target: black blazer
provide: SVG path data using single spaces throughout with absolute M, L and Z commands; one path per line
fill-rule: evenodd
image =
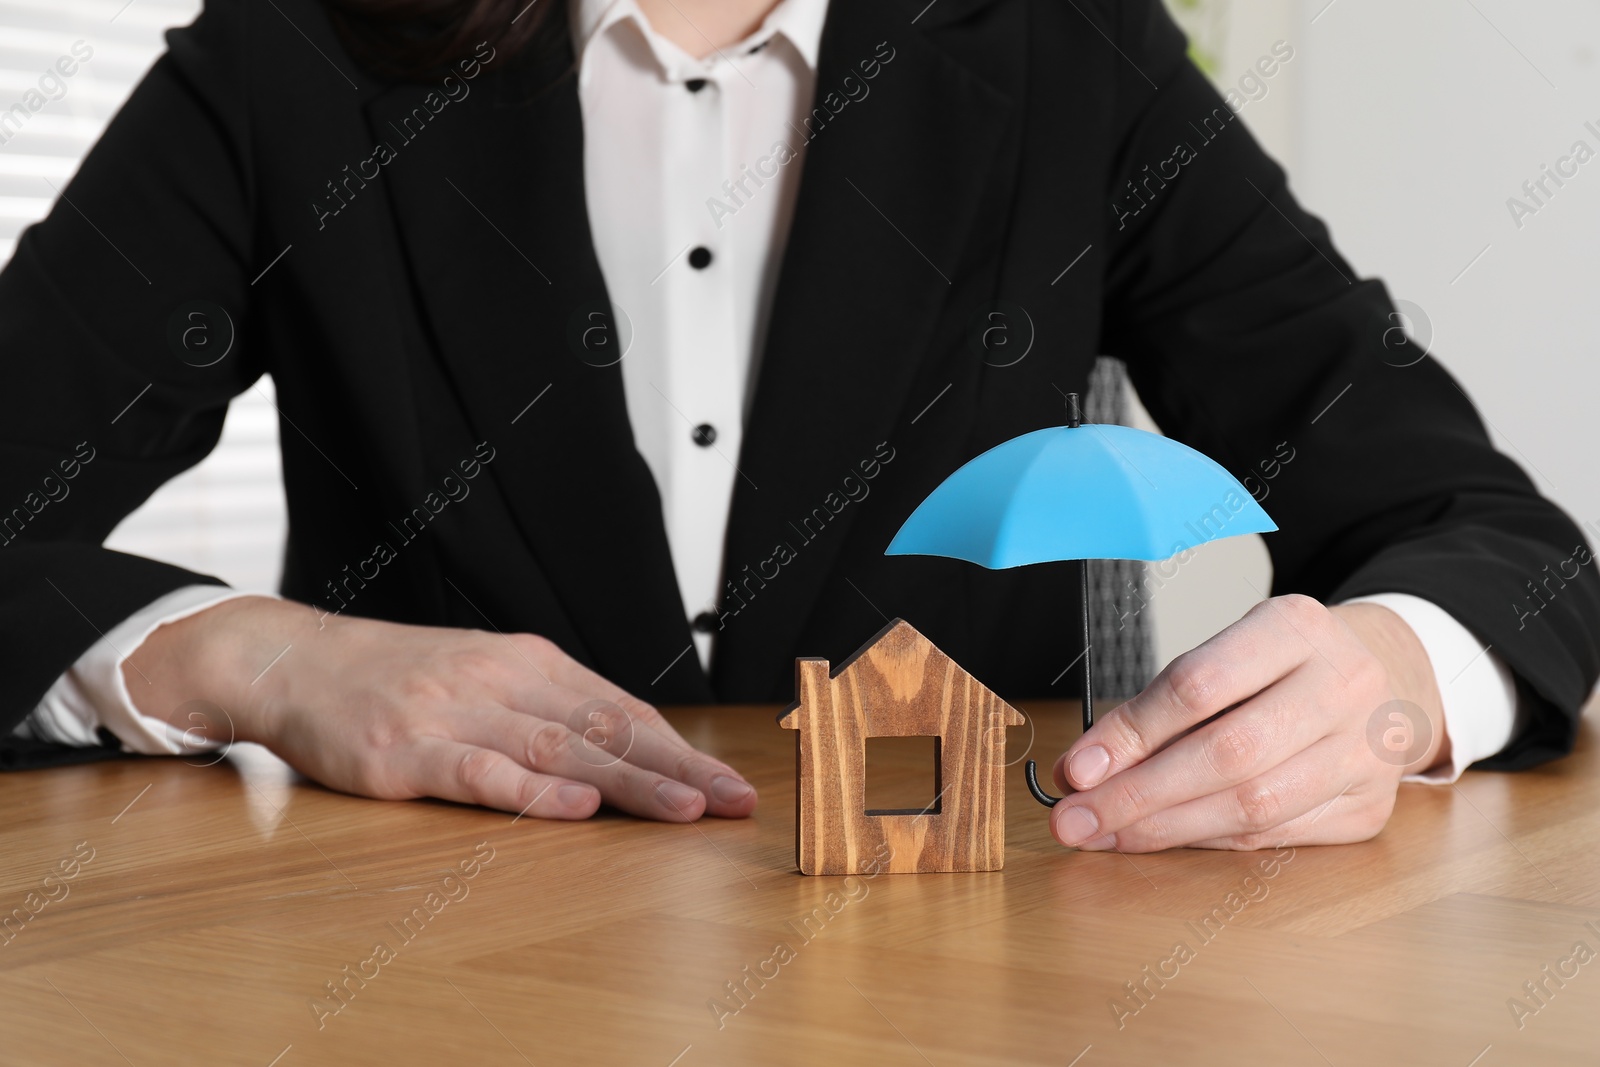
M 1274 592 L 1299 591 L 1327 600 L 1392 589 L 1434 600 L 1506 657 L 1535 719 L 1497 766 L 1522 766 L 1569 750 L 1577 712 L 1599 672 L 1600 585 L 1578 530 L 1488 439 L 1470 403 L 1436 361 L 1395 358 L 1390 301 L 1378 280 L 1361 280 L 1201 74 L 1157 0 L 857 0 L 832 6 L 822 39 L 812 135 L 742 453 L 726 543 L 728 597 L 709 679 L 692 656 L 653 480 L 632 444 L 619 367 L 583 343 L 607 295 L 587 226 L 572 51 L 560 22 L 539 54 L 441 93 L 442 84 L 383 85 L 361 74 L 313 0 L 213 0 L 135 91 L 47 220 L 26 232 L 0 281 L 1 444 L 0 725 L 8 731 L 99 634 L 169 589 L 208 578 L 99 547 L 113 524 L 215 445 L 229 399 L 269 372 L 277 387 L 290 526 L 282 592 L 322 608 L 407 622 L 539 632 L 640 697 L 659 703 L 792 700 L 796 654 L 842 659 L 893 615 L 905 616 L 989 685 L 1012 699 L 1045 695 L 1077 652 L 1075 567 L 1045 566 L 993 573 L 958 561 L 882 555 L 888 540 L 919 500 L 962 461 L 1011 436 L 1064 420 L 1062 391 L 1080 390 L 1097 354 L 1120 356 L 1160 426 L 1246 477 L 1292 449 L 1270 487 Z M 974 343 L 997 305 L 1033 340 L 1019 363 Z M 181 338 L 197 301 L 209 305 L 214 346 L 198 359 Z M 237 326 L 228 355 L 206 367 L 227 332 L 217 307 Z

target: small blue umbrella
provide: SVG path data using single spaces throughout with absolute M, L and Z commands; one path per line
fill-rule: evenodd
M 962 559 L 993 569 L 1072 559 L 1079 559 L 1083 637 L 1083 729 L 1093 725 L 1087 565 L 1090 557 L 1160 561 L 1211 540 L 1278 529 L 1252 496 L 1223 466 L 1184 444 L 1156 434 L 1120 425 L 1082 423 L 1076 393 L 1068 395 L 1068 425 L 1033 431 L 1003 443 L 970 460 L 944 480 L 911 514 L 888 546 L 885 554 L 934 555 Z M 1056 802 L 1037 786 L 1035 763 L 1025 766 L 1029 786 L 1042 803 Z

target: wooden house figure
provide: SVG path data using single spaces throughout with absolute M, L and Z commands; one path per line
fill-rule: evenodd
M 847 875 L 873 869 L 889 873 L 988 871 L 1004 866 L 1006 726 L 1025 724 L 1024 717 L 952 660 L 910 624 L 897 618 L 830 673 L 827 659 L 797 658 L 797 701 L 779 714 L 779 726 L 797 731 L 797 866 L 806 875 Z M 890 736 L 935 738 L 935 800 L 924 809 L 866 810 L 866 739 Z

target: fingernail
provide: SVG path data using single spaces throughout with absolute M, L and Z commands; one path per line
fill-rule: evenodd
M 557 800 L 563 806 L 570 809 L 579 809 L 591 806 L 594 800 L 594 791 L 588 787 L 572 784 L 560 786 L 557 792 Z
M 1097 785 L 1105 775 L 1110 766 L 1110 757 L 1108 752 L 1103 746 L 1093 745 L 1078 752 L 1070 759 L 1068 768 L 1071 779 L 1079 789 L 1088 789 Z
M 755 792 L 749 784 L 738 779 L 723 775 L 718 775 L 711 780 L 711 794 L 719 803 L 730 804 L 740 802 L 750 797 Z
M 687 815 L 689 809 L 701 798 L 701 794 L 693 788 L 680 782 L 668 780 L 657 785 L 656 791 L 664 804 L 682 814 Z
M 1073 806 L 1067 808 L 1056 820 L 1057 837 L 1064 845 L 1076 846 L 1097 836 L 1099 832 L 1098 820 L 1092 810 L 1082 806 Z

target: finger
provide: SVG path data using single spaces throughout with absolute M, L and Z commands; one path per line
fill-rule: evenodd
M 530 771 L 500 752 L 444 738 L 423 737 L 405 751 L 410 765 L 401 769 L 401 776 L 417 794 L 541 818 L 575 820 L 587 819 L 597 810 L 601 798 L 598 789 L 565 778 Z
M 741 818 L 753 813 L 757 800 L 756 790 L 740 777 L 732 775 L 726 765 L 682 742 L 639 726 L 628 710 L 612 702 L 590 700 L 575 709 L 567 724 L 581 741 L 580 759 L 600 766 L 624 760 L 693 787 L 706 798 L 706 813 L 722 817 Z
M 1158 753 L 1168 748 L 1208 725 L 1226 712 L 1206 719 L 1181 731 L 1162 742 L 1154 751 Z M 1066 769 L 1067 761 L 1064 755 L 1056 761 L 1052 768 L 1052 777 L 1058 790 L 1063 793 L 1071 793 L 1077 791 L 1066 778 Z
M 551 644 L 555 654 L 541 657 L 544 661 L 543 668 L 549 680 L 556 685 L 589 698 L 603 699 L 623 707 L 649 728 L 677 741 L 686 747 L 690 747 L 685 739 L 665 719 L 654 706 L 634 696 L 608 679 L 584 666 Z
M 1332 802 L 1348 795 L 1353 786 L 1350 776 L 1355 761 L 1350 738 L 1329 736 L 1247 781 L 1160 811 L 1081 847 L 1086 851 L 1114 848 L 1126 852 L 1149 852 L 1219 840 L 1284 841 L 1283 833 L 1303 816 L 1329 813 Z
M 582 742 L 581 760 L 601 767 L 622 759 L 692 786 L 704 796 L 707 812 L 720 817 L 742 818 L 752 813 L 758 800 L 754 788 L 730 766 L 693 748 L 675 733 L 662 734 L 648 728 L 649 716 L 660 716 L 639 701 L 631 701 L 631 706 L 602 698 L 593 698 L 555 683 L 524 691 L 511 702 L 513 710 L 566 725 Z
M 524 705 L 530 700 L 542 707 L 554 696 L 545 690 L 558 690 L 578 695 L 582 698 L 605 700 L 625 708 L 640 723 L 688 748 L 692 748 L 677 730 L 670 725 L 654 706 L 635 697 L 619 686 L 574 660 L 548 639 L 519 635 L 520 640 L 535 642 L 532 650 L 541 664 L 538 671 L 549 685 L 543 687 L 519 688 L 509 695 L 508 703 L 519 710 L 527 710 Z M 728 767 L 728 773 L 742 780 L 742 775 Z
M 1250 850 L 1288 846 L 1356 843 L 1369 840 L 1381 832 L 1393 811 L 1396 795 L 1393 790 L 1369 787 L 1364 791 L 1355 786 L 1285 824 L 1260 834 L 1241 834 L 1195 841 L 1190 847 L 1231 850 Z
M 1318 672 L 1302 669 L 1171 746 L 1105 780 L 1100 786 L 1070 795 L 1052 811 L 1052 830 L 1065 845 L 1080 845 L 1098 836 L 1115 833 L 1153 816 L 1246 783 L 1313 746 L 1330 732 L 1330 718 L 1315 713 L 1321 695 Z
M 1149 757 L 1177 734 L 1258 693 L 1294 669 L 1314 652 L 1301 634 L 1326 626 L 1327 610 L 1310 597 L 1288 596 L 1265 601 L 1205 643 L 1173 660 L 1145 690 L 1101 718 L 1060 757 L 1062 775 L 1074 789 L 1088 789 Z
M 596 786 L 606 803 L 640 817 L 673 822 L 695 821 L 706 811 L 706 797 L 693 787 L 634 764 L 586 746 L 582 737 L 562 724 L 500 707 L 462 712 L 453 727 L 454 736 L 462 741 L 500 752 L 526 768 Z

